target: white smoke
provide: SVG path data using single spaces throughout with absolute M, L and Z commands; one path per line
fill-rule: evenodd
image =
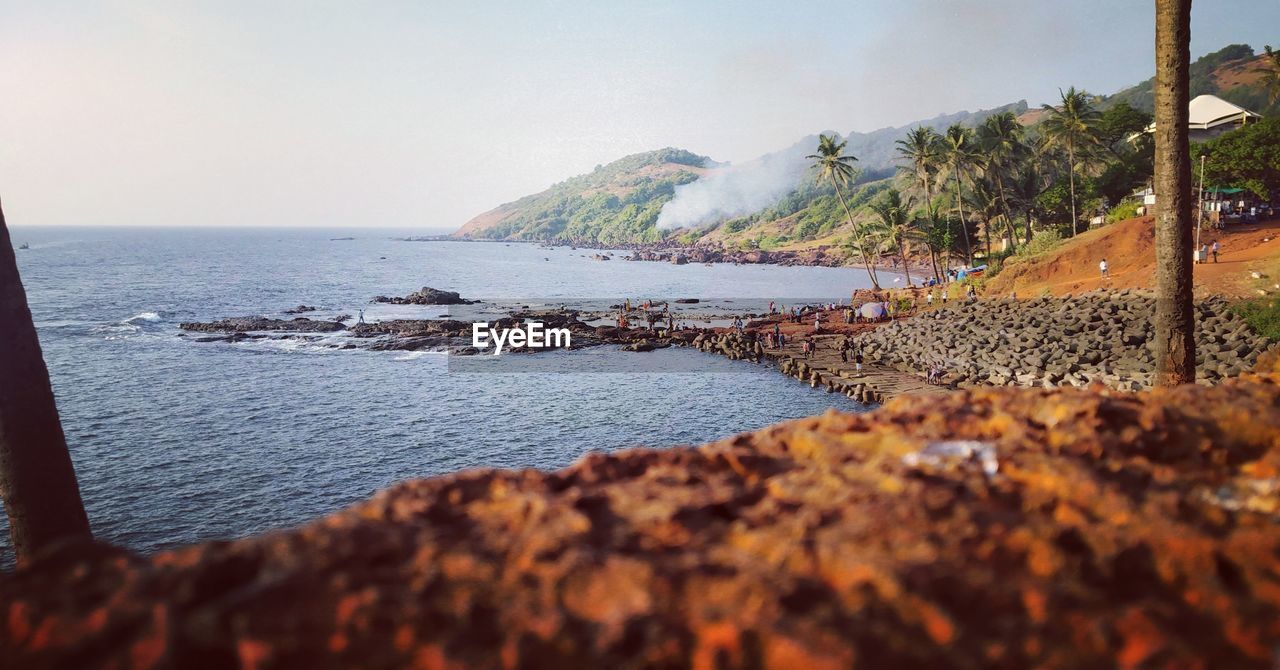
M 792 150 L 767 155 L 746 163 L 719 168 L 694 182 L 677 187 L 673 199 L 664 206 L 659 215 L 656 226 L 661 229 L 696 228 L 752 213 L 776 203 L 799 185 L 809 167 L 809 163 L 801 153 Z

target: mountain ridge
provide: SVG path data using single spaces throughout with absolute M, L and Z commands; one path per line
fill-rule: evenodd
M 816 145 L 818 134 L 810 134 L 783 148 L 737 165 L 718 162 L 682 149 L 670 148 L 633 154 L 477 215 L 458 229 L 453 237 L 466 238 L 564 242 L 591 245 L 651 243 L 667 240 L 728 244 L 750 231 L 752 243 L 762 248 L 797 247 L 827 244 L 849 226 L 831 187 L 817 182 L 804 159 Z M 861 206 L 887 185 L 886 179 L 897 172 L 896 142 L 912 128 L 923 126 L 940 131 L 953 124 L 974 126 L 996 113 L 1011 112 L 1026 126 L 1036 126 L 1044 116 L 1044 108 L 1032 108 L 1025 99 L 986 109 L 945 113 L 899 126 L 889 126 L 866 132 L 851 131 L 839 136 L 848 143 L 844 152 L 857 157 L 859 173 L 850 193 L 850 208 Z M 1280 113 L 1280 101 L 1272 104 L 1258 83 L 1266 67 L 1265 57 L 1246 44 L 1233 44 L 1198 58 L 1191 68 L 1192 95 L 1210 93 L 1265 115 Z M 1149 113 L 1153 78 L 1108 95 L 1094 96 L 1100 110 L 1124 103 Z M 682 217 L 664 216 L 663 209 L 684 188 L 702 196 L 702 209 Z

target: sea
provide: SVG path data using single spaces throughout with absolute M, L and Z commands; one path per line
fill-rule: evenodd
M 11 227 L 19 265 L 91 525 L 97 538 L 143 553 L 196 541 L 233 538 L 302 524 L 354 503 L 395 482 L 480 468 L 562 468 L 590 452 L 701 443 L 832 409 L 855 412 L 867 409 L 845 397 L 810 388 L 767 367 L 680 348 L 633 354 L 613 346 L 538 354 L 592 362 L 569 373 L 459 373 L 438 353 L 345 349 L 307 338 L 203 343 L 181 333 L 179 323 L 257 314 L 286 318 L 283 311 L 300 304 L 317 307 L 314 318 L 363 312 L 366 320 L 417 316 L 415 308 L 439 317 L 444 309 L 369 304 L 374 295 L 405 295 L 424 286 L 457 291 L 467 298 L 554 302 L 582 297 L 647 299 L 697 298 L 708 303 L 803 297 L 839 301 L 868 282 L 861 269 L 754 265 L 684 265 L 592 259 L 596 251 L 524 244 L 398 240 L 422 231 L 372 229 Z M 7 528 L 0 528 L 0 564 L 13 564 Z M 659 357 L 662 367 L 633 370 L 635 357 Z

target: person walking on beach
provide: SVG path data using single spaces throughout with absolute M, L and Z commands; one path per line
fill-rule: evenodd
M 1109 276 L 1109 268 L 1107 262 L 1104 257 L 1099 264 L 1101 279 L 1106 280 Z
M 1218 256 L 1220 248 L 1219 242 L 1216 239 L 1212 244 L 1211 248 L 1211 252 L 1213 257 L 1213 262 L 1216 264 L 1218 261 Z
M 856 372 L 860 374 L 862 372 L 863 356 L 859 350 L 855 357 L 855 364 Z
M 927 307 L 932 307 L 934 299 L 932 290 L 926 294 L 926 301 Z

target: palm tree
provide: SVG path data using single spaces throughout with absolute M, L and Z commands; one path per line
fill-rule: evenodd
M 945 132 L 943 144 L 943 152 L 945 163 L 955 181 L 956 191 L 956 203 L 960 218 L 967 265 L 973 266 L 973 253 L 964 214 L 962 180 L 967 170 L 976 158 L 970 131 L 959 124 L 952 124 Z
M 930 127 L 919 126 L 909 131 L 905 138 L 896 142 L 898 156 L 909 164 L 899 168 L 913 175 L 923 194 L 926 202 L 932 199 L 931 186 L 933 174 L 937 172 L 941 155 L 941 136 Z
M 1192 296 L 1192 212 L 1190 155 L 1188 138 L 1189 104 L 1190 24 L 1191 0 L 1156 0 L 1156 73 L 1154 89 L 1155 141 L 1154 187 L 1156 199 L 1156 287 L 1155 339 L 1156 383 L 1162 387 L 1195 382 L 1195 350 Z
M 1029 244 L 1033 237 L 1032 214 L 1037 198 L 1045 191 L 1047 187 L 1034 161 L 1027 161 L 1019 172 L 1015 174 L 1009 185 L 1009 194 L 1015 208 L 1025 216 L 1026 225 L 1024 241 Z
M 930 252 L 930 258 L 935 280 L 942 282 L 942 274 L 939 267 L 939 255 L 944 253 L 949 256 L 954 244 L 950 223 L 937 204 L 927 202 L 922 210 L 916 213 L 911 225 L 916 229 L 916 237 L 922 240 Z
M 1260 81 L 1267 91 L 1269 102 L 1274 103 L 1280 99 L 1280 50 L 1274 50 L 1269 44 L 1265 48 L 1265 52 L 1267 59 L 1267 69 Z
M 1030 153 L 1029 149 L 1023 140 L 1024 128 L 1012 112 L 1004 112 L 987 118 L 978 129 L 978 147 L 983 160 L 984 170 L 994 182 L 1011 245 L 1016 249 L 1017 241 L 1005 186 L 1006 177 L 1013 174 Z
M 16 263 L 16 259 L 3 214 L 0 208 L 0 495 L 9 519 L 12 541 L 19 563 L 56 541 L 72 538 L 91 538 L 91 533 L 57 411 L 48 375 Z
M 969 193 L 966 199 L 970 206 L 970 211 L 982 224 L 986 256 L 989 261 L 992 251 L 990 231 L 993 222 L 1002 215 L 1001 204 L 994 185 L 989 177 L 972 179 Z
M 814 166 L 819 169 L 818 180 L 831 183 L 844 210 L 851 227 L 856 245 L 874 289 L 880 290 L 877 276 L 868 254 L 866 233 L 854 220 L 843 191 L 854 179 L 856 171 L 852 164 L 858 159 L 851 155 L 842 155 L 848 141 L 837 141 L 838 136 L 822 134 L 820 138 L 817 153 L 805 157 L 816 161 Z
M 912 285 L 906 252 L 909 242 L 916 234 L 913 228 L 910 213 L 910 201 L 903 203 L 899 190 L 891 188 L 869 206 L 878 218 L 873 225 L 871 233 L 883 245 L 897 253 L 903 265 L 907 287 Z
M 1074 86 L 1064 92 L 1060 91 L 1061 103 L 1058 107 L 1043 105 L 1049 116 L 1041 124 L 1044 140 L 1050 146 L 1062 147 L 1066 152 L 1068 161 L 1067 169 L 1070 185 L 1071 219 L 1071 235 L 1075 236 L 1077 224 L 1077 210 L 1074 174 L 1077 166 L 1077 159 L 1096 146 L 1098 142 L 1094 128 L 1102 116 L 1092 105 L 1086 92 L 1076 90 Z

